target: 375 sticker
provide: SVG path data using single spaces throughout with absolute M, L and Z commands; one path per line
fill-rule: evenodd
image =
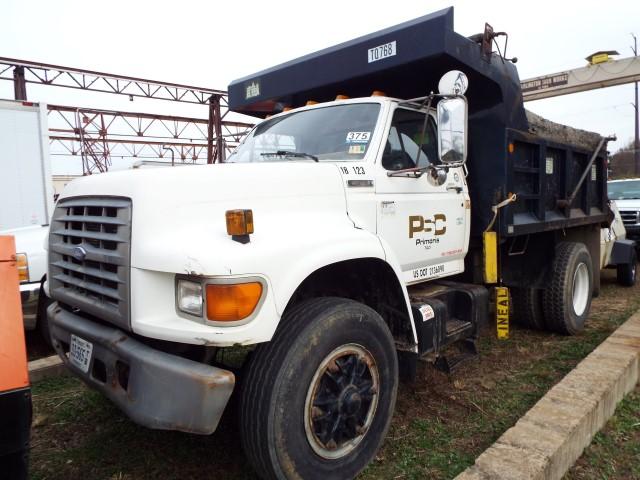
M 362 132 L 348 132 L 346 138 L 346 143 L 368 143 L 370 139 L 371 132 L 364 131 Z

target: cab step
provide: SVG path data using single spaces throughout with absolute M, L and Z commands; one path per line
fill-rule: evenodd
M 476 339 L 480 327 L 488 321 L 488 307 L 489 297 L 488 290 L 481 286 L 448 281 L 437 281 L 410 287 L 409 292 L 418 339 L 419 356 L 431 353 L 438 355 L 440 350 L 449 345 L 459 342 Z M 465 347 L 462 353 L 466 355 L 469 351 L 476 350 Z
M 459 353 L 455 355 L 438 355 L 435 360 L 434 365 L 437 369 L 445 373 L 449 374 L 468 361 L 474 359 L 478 356 L 478 352 L 475 340 L 468 339 L 458 342 Z

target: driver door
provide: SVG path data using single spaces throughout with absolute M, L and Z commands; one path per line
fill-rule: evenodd
M 470 206 L 466 181 L 461 168 L 451 169 L 447 172 L 440 170 L 441 176 L 434 175 L 437 171 L 429 169 L 417 178 L 414 174 L 393 173 L 409 168 L 424 167 L 438 162 L 436 127 L 433 117 L 429 114 L 424 137 L 421 142 L 426 113 L 416 110 L 399 107 L 393 113 L 385 148 L 377 160 L 375 185 L 377 205 L 377 232 L 391 249 L 400 265 L 405 283 L 415 283 L 429 279 L 452 275 L 464 271 L 464 258 L 468 248 Z

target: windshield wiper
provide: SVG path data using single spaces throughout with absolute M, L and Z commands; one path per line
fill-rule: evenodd
M 296 152 L 283 150 L 279 150 L 274 152 L 267 152 L 261 153 L 261 156 L 275 156 L 290 157 L 305 158 L 309 158 L 317 162 L 319 161 L 318 157 L 314 155 L 308 153 L 302 152 Z

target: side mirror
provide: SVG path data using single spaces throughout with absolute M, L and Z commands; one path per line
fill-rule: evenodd
M 464 97 L 455 97 L 453 98 L 444 98 L 440 100 L 437 106 L 438 134 L 438 151 L 440 160 L 444 164 L 461 164 L 466 161 L 467 151 L 467 103 Z

